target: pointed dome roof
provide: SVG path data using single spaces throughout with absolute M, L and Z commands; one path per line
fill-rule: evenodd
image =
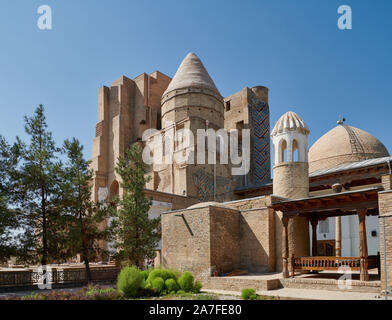
M 208 73 L 200 59 L 193 53 L 189 53 L 182 62 L 178 69 L 176 73 L 162 97 L 171 92 L 172 91 L 186 88 L 190 88 L 207 89 L 212 91 L 217 95 L 221 96 L 212 79 Z
M 291 131 L 296 131 L 300 132 L 304 134 L 309 134 L 309 129 L 307 125 L 305 123 L 300 116 L 299 116 L 294 112 L 290 111 L 281 116 L 281 117 L 277 122 L 271 133 L 271 136 L 274 136 L 280 133 Z
M 308 156 L 309 158 L 309 171 L 312 172 L 323 169 L 327 169 L 346 163 L 350 163 L 365 160 L 384 157 L 388 157 L 389 153 L 385 147 L 377 138 L 365 131 L 348 125 L 344 125 L 340 124 L 328 132 L 316 141 L 309 150 Z

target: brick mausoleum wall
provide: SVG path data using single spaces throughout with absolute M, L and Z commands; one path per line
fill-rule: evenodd
M 268 272 L 275 271 L 277 261 L 276 256 L 276 251 L 280 249 L 280 258 L 281 256 L 281 231 L 277 238 L 276 231 L 276 222 L 275 213 L 266 207 L 271 203 L 271 196 L 262 196 L 260 197 L 252 198 L 224 203 L 226 205 L 241 211 L 241 235 L 240 239 L 241 249 L 241 268 L 253 272 Z
M 275 250 L 274 227 L 274 215 L 273 211 L 265 207 L 266 208 L 252 209 L 245 211 L 241 211 L 241 236 L 240 240 L 241 248 L 241 269 L 247 270 L 252 273 L 267 272 L 274 271 L 275 267 Z
M 166 213 L 161 215 L 162 237 L 162 263 L 164 267 L 176 269 L 181 271 L 185 271 L 189 270 L 199 276 L 205 274 L 210 276 L 210 220 L 209 207 Z
M 383 222 L 385 222 L 385 231 L 386 235 L 385 239 L 386 245 L 386 252 L 387 272 L 388 286 L 392 286 L 392 190 L 388 190 L 379 193 L 379 205 L 380 227 L 380 239 L 381 271 L 381 286 L 383 289 L 384 283 L 384 241 Z M 384 216 L 386 218 L 381 218 Z
M 194 273 L 197 278 L 202 278 L 209 277 L 212 271 L 216 270 L 222 273 L 229 272 L 239 268 L 240 262 L 240 221 L 239 212 L 233 209 L 210 206 L 202 208 L 187 209 L 180 211 L 176 211 L 162 215 L 162 264 L 166 267 Z
M 162 263 L 165 267 L 177 269 L 183 271 L 187 270 L 192 272 L 199 278 L 209 277 L 214 270 L 220 273 L 228 273 L 239 269 L 254 273 L 268 272 L 275 271 L 276 256 L 275 217 L 274 211 L 267 208 L 266 204 L 271 200 L 268 196 L 262 198 L 250 199 L 233 203 L 226 203 L 221 206 L 207 205 L 209 206 L 180 210 L 162 214 Z
M 225 202 L 224 205 L 238 210 L 244 210 L 260 208 L 265 208 L 269 203 L 270 205 L 270 197 L 268 196 L 263 196 L 259 197 L 246 199 L 228 202 Z
M 211 232 L 210 239 L 211 242 L 210 247 L 211 266 L 213 271 L 215 269 L 221 273 L 227 273 L 239 268 L 240 264 L 240 216 L 237 210 L 214 207 L 210 207 L 210 228 Z

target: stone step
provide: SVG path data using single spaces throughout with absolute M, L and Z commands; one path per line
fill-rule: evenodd
M 210 277 L 202 281 L 203 289 L 213 289 L 222 290 L 237 291 L 241 292 L 245 288 L 252 288 L 256 290 L 271 290 L 279 288 L 281 285 L 279 279 L 258 279 L 254 277 L 239 276 L 237 277 Z
M 358 292 L 377 293 L 381 293 L 381 285 L 380 281 L 366 281 L 352 280 L 351 283 L 347 282 L 343 286 L 339 284 L 338 280 L 332 279 L 320 279 L 298 278 L 290 278 L 288 279 L 280 279 L 280 283 L 282 288 L 307 289 L 313 289 L 334 291 L 349 292 Z

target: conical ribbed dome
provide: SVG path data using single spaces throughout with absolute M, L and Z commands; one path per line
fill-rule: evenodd
M 204 66 L 200 59 L 193 53 L 189 53 L 182 62 L 176 73 L 165 92 L 164 91 L 163 97 L 172 91 L 187 88 L 207 89 L 214 92 L 220 96 L 220 94 L 213 81 Z
M 277 121 L 277 122 L 271 133 L 271 137 L 281 133 L 289 131 L 298 131 L 305 134 L 309 134 L 309 129 L 305 122 L 303 121 L 301 117 L 296 114 L 295 112 L 290 111 L 286 113 Z

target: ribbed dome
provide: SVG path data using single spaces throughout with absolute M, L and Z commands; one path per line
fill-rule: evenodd
M 384 157 L 388 157 L 389 153 L 383 144 L 375 137 L 363 130 L 346 125 L 339 125 L 328 132 L 315 142 L 308 152 L 309 162 L 309 171 L 312 172 L 318 170 L 331 168 L 341 164 L 355 162 L 364 160 Z
M 187 88 L 191 88 L 206 89 L 210 90 L 214 92 L 220 96 L 220 94 L 214 83 L 212 79 L 208 73 L 200 59 L 193 53 L 189 53 L 182 62 L 176 73 L 165 92 L 164 91 L 163 97 L 172 91 Z
M 305 123 L 300 116 L 299 116 L 294 112 L 290 111 L 286 113 L 285 113 L 277 122 L 271 133 L 271 136 L 274 136 L 280 133 L 291 131 L 297 131 L 305 134 L 309 134 L 309 129 Z

